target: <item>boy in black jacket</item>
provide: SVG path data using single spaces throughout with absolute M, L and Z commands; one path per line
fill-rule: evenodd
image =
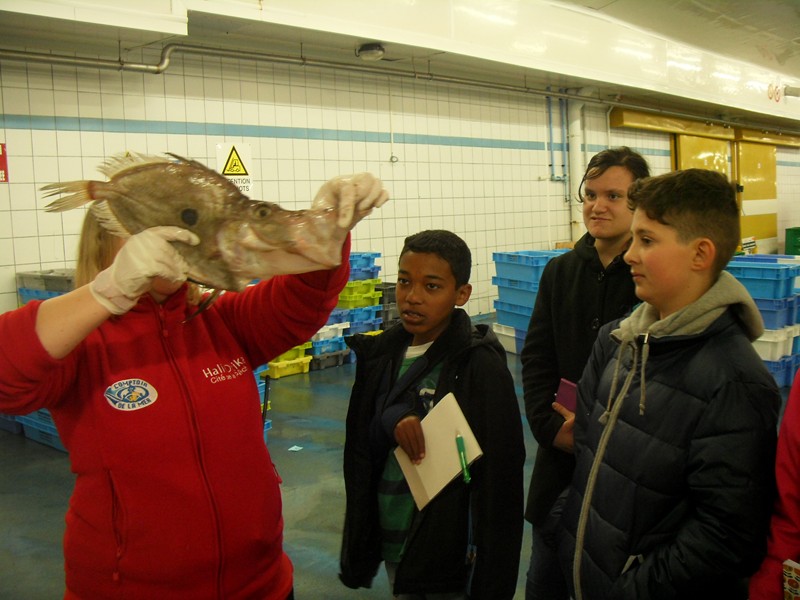
M 357 355 L 356 377 L 347 414 L 344 471 L 347 499 L 339 578 L 350 588 L 369 587 L 381 562 L 385 563 L 395 598 L 453 599 L 464 598 L 499 600 L 513 598 L 517 581 L 523 522 L 523 467 L 525 455 L 521 415 L 503 347 L 487 325 L 472 325 L 469 317 L 461 308 L 470 297 L 471 254 L 464 241 L 450 231 L 424 231 L 407 238 L 400 256 L 396 296 L 401 322 L 378 336 L 356 335 L 348 342 Z M 453 392 L 484 454 L 470 466 L 471 482 L 457 476 L 419 512 L 392 451 L 399 444 L 414 462 L 425 461 L 425 445 L 419 420 L 447 393 Z
M 605 599 L 626 600 L 668 599 L 672 600 L 747 599 L 746 577 L 755 572 L 763 556 L 773 494 L 777 412 L 781 401 L 775 381 L 750 343 L 763 334 L 763 319 L 745 287 L 724 269 L 740 242 L 739 211 L 733 186 L 720 172 L 691 169 L 636 181 L 627 192 L 633 210 L 632 243 L 625 255 L 641 304 L 627 317 L 602 328 L 579 383 L 574 439 L 576 466 L 561 521 L 559 555 L 575 600 Z

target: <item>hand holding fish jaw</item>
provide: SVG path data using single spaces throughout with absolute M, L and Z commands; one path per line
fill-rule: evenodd
M 334 177 L 321 186 L 312 203 L 312 209 L 332 210 L 337 212 L 337 227 L 349 231 L 362 219 L 370 214 L 374 208 L 382 206 L 389 198 L 388 191 L 384 189 L 381 180 L 370 173 L 365 172 L 351 175 Z
M 145 230 L 128 238 L 117 254 L 111 266 L 99 273 L 90 285 L 90 290 L 94 298 L 110 312 L 116 315 L 123 314 L 136 305 L 140 296 L 152 289 L 154 278 L 161 278 L 176 282 L 185 281 L 190 267 L 171 242 L 180 242 L 193 246 L 197 245 L 200 241 L 197 235 L 188 230 L 172 226 L 157 226 Z

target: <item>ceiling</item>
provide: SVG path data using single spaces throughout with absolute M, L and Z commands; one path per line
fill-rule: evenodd
M 800 78 L 800 0 L 560 0 L 565 4 L 570 4 L 601 12 L 605 15 L 678 41 Z
M 161 47 L 167 43 L 190 44 L 287 57 L 303 57 L 309 60 L 393 72 L 401 76 L 416 74 L 455 81 L 483 81 L 521 89 L 552 90 L 594 87 L 600 100 L 625 106 L 637 106 L 676 115 L 690 115 L 716 122 L 734 124 L 800 135 L 800 122 L 782 117 L 765 115 L 597 81 L 585 80 L 423 48 L 386 43 L 386 54 L 381 61 L 367 63 L 355 56 L 355 49 L 361 44 L 372 40 L 198 12 L 189 12 L 189 36 L 170 36 L 160 33 L 40 17 L 0 10 L 0 51 L 9 49 L 128 61 L 133 52 L 144 46 Z M 626 22 L 670 39 L 763 67 L 800 80 L 800 0 L 564 0 L 560 3 L 600 12 L 607 17 Z

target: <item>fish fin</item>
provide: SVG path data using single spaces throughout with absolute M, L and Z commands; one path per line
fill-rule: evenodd
M 40 190 L 46 192 L 45 197 L 54 196 L 60 194 L 69 194 L 50 203 L 44 208 L 48 212 L 59 212 L 79 207 L 89 202 L 93 201 L 90 190 L 90 181 L 76 181 L 50 184 L 42 187 Z
M 132 152 L 126 152 L 124 153 L 115 155 L 108 158 L 98 169 L 102 173 L 111 179 L 119 173 L 130 168 L 146 164 L 172 162 L 164 157 L 148 155 Z
M 188 159 L 176 154 L 168 152 L 166 154 L 176 160 L 176 161 L 208 172 L 215 177 L 216 177 L 219 184 L 230 189 L 241 196 L 247 198 L 231 180 L 205 165 L 193 159 Z
M 184 320 L 184 324 L 189 321 L 212 305 L 221 294 L 224 290 L 214 289 L 211 293 L 206 296 L 198 306 L 196 310 L 188 317 Z
M 126 229 L 111 210 L 107 201 L 98 201 L 91 205 L 90 210 L 100 225 L 110 233 L 121 238 L 129 238 L 132 232 Z
M 204 170 L 208 170 L 210 168 L 193 159 L 188 159 L 174 153 L 168 152 L 166 154 L 174 159 L 179 162 L 185 163 Z

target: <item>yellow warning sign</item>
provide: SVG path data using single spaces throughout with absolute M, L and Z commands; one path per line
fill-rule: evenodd
M 248 176 L 248 172 L 237 151 L 233 145 L 224 166 L 222 174 L 226 176 Z

